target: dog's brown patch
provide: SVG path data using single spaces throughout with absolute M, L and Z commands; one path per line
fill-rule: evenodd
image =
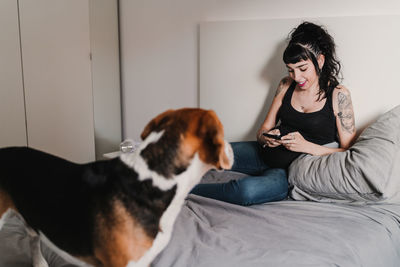
M 16 210 L 16 208 L 10 196 L 4 191 L 0 189 L 0 217 L 10 208 Z
M 118 201 L 114 201 L 113 206 L 113 214 L 105 216 L 99 216 L 98 221 L 98 230 L 99 236 L 95 246 L 95 257 L 106 267 L 124 267 L 132 260 L 137 262 L 152 245 L 153 239 L 148 236 L 143 229 L 130 215 L 122 204 Z

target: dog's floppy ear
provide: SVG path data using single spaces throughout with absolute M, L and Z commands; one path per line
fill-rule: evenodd
M 226 144 L 225 144 L 223 128 L 222 124 L 219 120 L 215 112 L 211 110 L 207 110 L 201 118 L 199 131 L 199 135 L 204 145 L 200 147 L 199 154 L 200 157 L 203 161 L 213 165 L 218 169 L 231 169 L 232 161 L 227 154 L 228 147 L 225 148 Z
M 146 139 L 146 138 L 150 133 L 154 131 L 158 132 L 165 128 L 165 125 L 171 122 L 171 114 L 175 111 L 171 109 L 160 114 L 149 122 L 145 127 L 141 134 L 141 136 L 142 140 Z

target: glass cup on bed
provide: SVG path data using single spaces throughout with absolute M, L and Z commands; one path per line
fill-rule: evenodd
M 123 153 L 131 153 L 133 152 L 139 147 L 140 143 L 141 142 L 137 142 L 131 139 L 127 139 L 120 143 L 120 151 Z

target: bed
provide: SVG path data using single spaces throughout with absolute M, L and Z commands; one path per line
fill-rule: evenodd
M 338 203 L 319 203 L 307 201 L 293 201 L 289 200 L 248 207 L 243 207 L 197 196 L 190 195 L 176 223 L 172 239 L 167 247 L 156 260 L 153 266 L 169 266 L 180 267 L 195 266 L 199 267 L 222 266 L 269 266 L 273 267 L 314 266 L 318 267 L 331 266 L 348 266 L 379 267 L 400 266 L 400 205 L 393 204 L 357 205 Z
M 384 267 L 399 266 L 400 260 L 400 204 L 367 204 L 363 205 L 348 203 L 321 203 L 309 201 L 298 201 L 288 200 L 247 207 L 239 206 L 190 194 L 175 224 L 171 241 L 164 251 L 158 256 L 152 266 L 157 267 L 179 267 L 244 266 L 283 267 L 303 266 L 307 267 L 342 266 Z M 18 217 L 14 216 L 6 224 L 4 229 L 0 233 L 0 267 L 18 267 L 31 266 L 30 238 Z M 86 266 L 54 252 L 46 244 L 42 243 L 43 254 L 50 266 L 61 267 Z M 212 172 L 207 175 L 206 179 L 218 179 L 237 178 L 241 175 L 234 173 L 226 174 Z
M 189 194 L 175 224 L 171 241 L 153 263 L 153 267 L 250 266 L 308 266 L 336 266 L 389 267 L 400 266 L 400 105 L 380 116 L 378 120 L 365 129 L 356 142 L 349 150 L 320 157 L 308 155 L 302 155 L 291 164 L 289 171 L 290 196 L 287 200 L 245 207 Z M 31 266 L 31 251 L 40 244 L 45 260 L 52 266 L 60 267 L 69 266 L 86 266 L 53 246 L 43 237 L 39 240 L 29 234 L 17 213 L 8 213 L 7 218 L 0 221 L 0 266 L 14 267 Z M 244 174 L 227 171 L 222 172 L 210 171 L 203 178 L 201 182 L 206 183 L 213 182 L 217 183 L 240 177 Z

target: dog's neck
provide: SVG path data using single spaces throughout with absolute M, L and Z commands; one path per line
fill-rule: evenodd
M 164 131 L 159 132 L 152 132 L 141 144 L 133 153 L 123 153 L 120 157 L 121 161 L 122 161 L 128 166 L 134 170 L 138 175 L 138 179 L 141 181 L 151 178 L 153 186 L 157 187 L 164 191 L 171 189 L 176 183 L 173 179 L 169 179 L 165 177 L 150 169 L 144 159 L 140 155 L 143 149 L 145 149 L 149 144 L 157 142 L 163 135 Z
M 141 146 L 132 154 L 122 155 L 121 160 L 136 171 L 140 180 L 151 179 L 153 185 L 164 191 L 170 189 L 176 185 L 177 187 L 175 195 L 170 204 L 160 218 L 160 227 L 161 231 L 157 234 L 152 246 L 142 257 L 138 262 L 130 261 L 129 267 L 144 267 L 149 265 L 159 253 L 163 250 L 170 240 L 174 223 L 179 213 L 187 195 L 193 187 L 193 186 L 197 184 L 205 173 L 214 166 L 207 164 L 200 160 L 198 153 L 195 153 L 187 169 L 183 172 L 170 179 L 164 177 L 149 169 L 145 161 L 140 155 L 140 153 L 147 145 L 160 139 L 163 133 L 151 133 Z
M 196 185 L 207 171 L 211 169 L 211 165 L 204 164 L 199 158 L 197 153 L 194 157 L 190 166 L 185 172 L 175 177 L 177 188 L 175 196 L 162 216 L 160 220 L 160 230 L 153 242 L 152 246 L 141 258 L 138 262 L 131 261 L 127 267 L 145 267 L 150 266 L 151 263 L 155 258 L 166 246 L 168 244 L 171 237 L 175 221 L 184 203 L 186 197 L 194 185 Z

